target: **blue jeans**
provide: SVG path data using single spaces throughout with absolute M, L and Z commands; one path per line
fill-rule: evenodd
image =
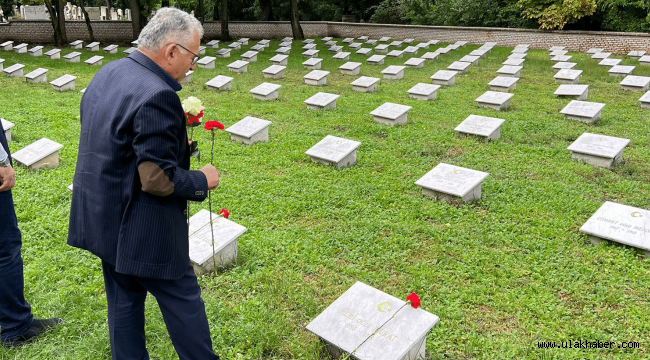
M 5 341 L 12 339 L 26 332 L 32 324 L 33 318 L 30 305 L 25 301 L 24 294 L 23 263 L 21 255 L 21 234 L 18 228 L 12 195 L 10 191 L 0 192 L 0 340 Z

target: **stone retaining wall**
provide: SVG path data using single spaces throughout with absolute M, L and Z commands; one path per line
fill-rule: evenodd
M 650 34 L 642 33 L 591 32 L 581 31 L 546 31 L 530 29 L 483 28 L 400 25 L 328 22 L 300 22 L 306 37 L 319 37 L 330 36 L 338 38 L 366 36 L 376 39 L 383 36 L 388 36 L 395 39 L 413 38 L 417 41 L 426 41 L 436 39 L 447 43 L 462 40 L 477 44 L 481 44 L 491 40 L 501 46 L 514 46 L 518 44 L 530 44 L 530 48 L 541 48 L 546 49 L 552 46 L 566 46 L 569 51 L 584 51 L 593 47 L 603 48 L 611 52 L 624 54 L 631 50 L 644 50 L 650 52 Z M 13 21 L 7 24 L 0 24 L 0 41 L 13 40 L 17 42 L 26 42 L 31 44 L 53 43 L 53 32 L 50 21 Z M 229 22 L 230 36 L 255 39 L 268 38 L 280 38 L 292 35 L 290 22 Z M 133 40 L 131 23 L 127 21 L 91 21 L 96 41 L 103 43 L 127 43 Z M 81 21 L 66 21 L 68 40 L 89 40 L 85 22 Z M 205 22 L 205 39 L 214 39 L 220 37 L 220 22 Z

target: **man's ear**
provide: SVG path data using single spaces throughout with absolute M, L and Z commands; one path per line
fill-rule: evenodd
M 164 47 L 164 56 L 165 60 L 170 61 L 174 58 L 175 54 L 176 56 L 174 49 L 175 51 L 176 45 L 173 43 L 171 43 Z

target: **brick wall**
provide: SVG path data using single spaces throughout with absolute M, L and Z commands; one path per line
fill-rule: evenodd
M 458 40 L 464 40 L 470 43 L 481 44 L 491 40 L 502 46 L 514 46 L 518 44 L 530 44 L 531 48 L 541 48 L 546 49 L 552 46 L 566 46 L 569 51 L 584 51 L 593 47 L 603 48 L 611 52 L 624 54 L 631 50 L 644 50 L 650 52 L 650 34 L 642 33 L 591 32 L 579 31 L 549 31 L 521 29 L 453 27 L 326 22 L 300 22 L 307 37 L 319 37 L 330 36 L 340 38 L 366 36 L 377 39 L 383 36 L 388 36 L 396 39 L 413 38 L 420 42 L 436 39 L 442 42 L 454 42 Z M 0 41 L 13 40 L 17 42 L 38 43 L 53 43 L 53 30 L 49 21 L 13 21 L 8 24 L 0 24 Z M 280 38 L 292 35 L 289 22 L 229 22 L 229 30 L 232 37 L 248 37 L 252 39 L 271 38 Z M 131 23 L 127 21 L 91 21 L 96 41 L 104 43 L 129 43 L 132 39 Z M 67 21 L 66 26 L 69 40 L 89 40 L 85 22 L 81 21 Z M 220 37 L 220 22 L 205 22 L 205 39 L 214 39 Z

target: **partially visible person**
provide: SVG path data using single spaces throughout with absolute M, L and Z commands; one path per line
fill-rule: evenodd
M 14 186 L 16 180 L 9 148 L 4 131 L 0 128 L 0 263 L 0 341 L 4 347 L 14 347 L 22 345 L 62 322 L 60 318 L 44 319 L 34 319 L 29 303 L 24 299 L 24 288 L 23 265 L 21 254 L 21 235 L 17 222 L 11 190 Z
M 180 359 L 219 360 L 213 350 L 208 321 L 196 277 L 189 259 L 187 201 L 203 201 L 219 183 L 219 171 L 210 164 L 197 171 L 189 171 L 190 155 L 184 112 L 177 91 L 182 89 L 178 82 L 196 64 L 203 28 L 198 21 L 185 12 L 174 8 L 161 8 L 143 29 L 138 39 L 138 50 L 126 58 L 108 63 L 98 71 L 84 93 L 80 107 L 81 130 L 78 157 L 74 179 L 68 238 L 69 245 L 90 251 L 101 259 L 108 307 L 108 320 L 112 360 L 149 359 L 145 341 L 145 300 L 148 292 L 156 298 L 173 344 Z

